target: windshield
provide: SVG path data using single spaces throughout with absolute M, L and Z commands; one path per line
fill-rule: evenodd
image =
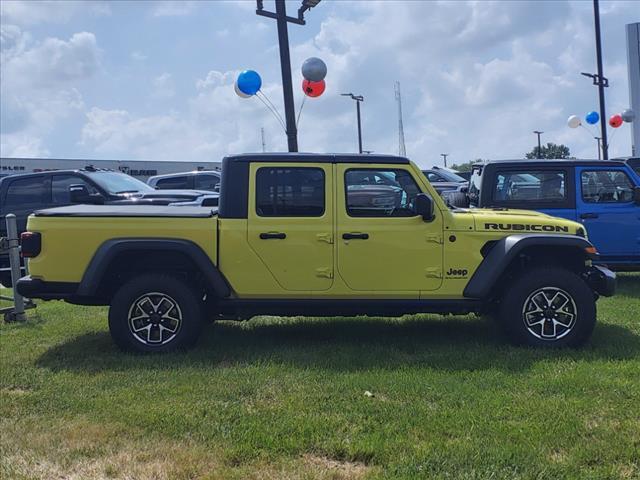
M 438 169 L 437 172 L 440 175 L 444 177 L 447 181 L 452 182 L 462 183 L 463 182 L 467 182 L 467 180 L 459 175 L 455 173 L 448 170 L 440 169 Z
M 101 187 L 111 194 L 132 193 L 141 193 L 154 191 L 154 189 L 143 182 L 126 174 L 118 172 L 85 172 L 85 174 Z

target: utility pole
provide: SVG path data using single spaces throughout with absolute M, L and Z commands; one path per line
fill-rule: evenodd
M 263 153 L 266 152 L 266 145 L 264 133 L 264 129 L 262 126 L 261 131 L 262 151 Z
M 449 154 L 445 153 L 441 153 L 440 156 L 442 156 L 444 160 L 444 166 L 446 169 L 447 165 L 447 156 L 449 156 Z
M 537 157 L 539 159 L 543 158 L 542 157 L 541 144 L 541 134 L 545 132 L 541 131 L 536 131 L 532 132 L 537 135 L 538 146 Z
M 288 34 L 288 23 L 294 23 L 300 25 L 305 25 L 304 12 L 316 6 L 321 0 L 302 0 L 302 4 L 298 11 L 298 17 L 287 17 L 285 0 L 275 0 L 276 13 L 264 10 L 263 5 L 263 0 L 256 0 L 257 9 L 255 14 L 266 17 L 276 19 L 278 35 L 283 92 L 285 110 L 286 132 L 289 152 L 298 152 L 297 131 L 295 120 L 295 108 L 292 85 L 290 57 Z
M 398 110 L 398 124 L 399 146 L 399 156 L 406 156 L 406 151 L 404 134 L 403 123 L 402 108 L 402 104 L 400 88 L 400 82 L 396 80 L 395 85 L 395 96 L 397 104 Z
M 600 113 L 602 157 L 608 161 L 608 144 L 606 126 L 607 122 L 606 120 L 605 99 L 604 88 L 609 87 L 608 79 L 604 77 L 603 70 L 600 23 L 599 0 L 593 0 L 593 4 L 595 31 L 595 36 L 597 64 L 597 74 L 593 74 L 581 71 L 581 75 L 592 78 L 593 84 L 598 86 Z
M 364 99 L 362 95 L 357 95 L 357 96 L 352 93 L 343 93 L 342 96 L 347 96 L 356 101 L 357 121 L 358 139 L 359 153 L 361 154 L 363 153 L 362 142 L 361 119 L 360 108 L 360 104 Z

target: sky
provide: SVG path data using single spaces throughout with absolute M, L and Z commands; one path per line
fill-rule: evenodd
M 592 3 L 588 1 L 350 1 L 324 0 L 306 15 L 306 26 L 289 25 L 294 91 L 297 112 L 303 100 L 301 66 L 305 59 L 316 55 L 327 63 L 326 91 L 321 97 L 306 99 L 298 124 L 300 152 L 352 152 L 357 151 L 356 104 L 339 93 L 363 94 L 362 112 L 363 148 L 378 153 L 398 153 L 398 121 L 393 82 L 400 81 L 407 156 L 423 167 L 443 164 L 439 153 L 448 153 L 449 164 L 479 159 L 521 158 L 537 144 L 533 130 L 543 130 L 542 141 L 567 144 L 575 157 L 595 158 L 597 128 L 567 128 L 567 116 L 598 109 L 597 88 L 579 72 L 596 72 Z M 235 95 L 233 85 L 240 70 L 255 69 L 263 79 L 263 92 L 284 116 L 276 26 L 274 20 L 255 15 L 255 1 L 15 1 L 0 1 L 1 22 L 0 91 L 0 151 L 2 157 L 31 157 L 150 160 L 220 160 L 225 154 L 262 151 L 261 128 L 265 129 L 266 151 L 286 151 L 286 135 L 274 115 L 256 98 L 243 99 Z M 605 76 L 611 81 L 606 93 L 608 115 L 623 111 L 629 103 L 625 24 L 640 21 L 640 5 L 634 1 L 602 1 L 600 5 Z M 630 126 L 626 124 L 611 133 L 611 156 L 631 154 Z M 287 2 L 288 13 L 295 14 L 300 0 Z M 264 0 L 265 9 L 274 9 L 273 0 Z

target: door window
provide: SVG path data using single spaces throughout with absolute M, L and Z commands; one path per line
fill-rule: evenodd
M 67 205 L 72 203 L 70 198 L 69 187 L 72 185 L 84 185 L 90 194 L 95 194 L 99 192 L 94 187 L 79 176 L 71 175 L 54 175 L 52 178 L 52 200 L 54 204 Z
M 546 202 L 548 203 L 563 202 L 567 201 L 566 174 L 564 170 L 533 170 L 531 171 L 502 171 L 497 173 L 493 194 L 493 201 L 507 204 L 511 203 L 536 202 Z
M 627 203 L 633 201 L 633 185 L 626 173 L 620 170 L 596 170 L 594 171 L 583 171 L 581 174 L 582 196 L 583 201 L 587 203 Z
M 262 167 L 256 171 L 256 213 L 262 217 L 319 217 L 323 215 L 325 210 L 325 179 L 324 170 L 317 168 L 291 167 Z
M 350 169 L 345 174 L 346 198 L 347 214 L 352 217 L 411 217 L 416 216 L 414 208 L 414 201 L 417 194 L 421 192 L 418 186 L 408 171 L 400 169 Z
M 213 174 L 199 174 L 194 176 L 195 184 L 195 189 L 201 190 L 216 191 L 219 189 L 220 178 Z
M 49 191 L 45 176 L 36 176 L 22 179 L 13 180 L 9 185 L 6 196 L 6 207 L 15 206 L 20 207 L 30 205 L 40 205 L 49 203 Z
M 426 175 L 430 183 L 439 182 L 445 182 L 446 180 L 441 176 L 433 172 L 428 171 L 427 170 Z
M 176 177 L 170 177 L 157 180 L 156 187 L 158 189 L 189 189 L 188 182 L 188 176 L 178 176 Z

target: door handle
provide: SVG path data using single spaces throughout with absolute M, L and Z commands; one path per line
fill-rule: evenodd
M 285 233 L 277 232 L 262 232 L 264 233 L 260 233 L 259 237 L 264 240 L 269 239 L 283 239 L 287 238 Z
M 596 213 L 584 213 L 580 215 L 581 220 L 582 219 L 594 219 L 599 217 L 600 216 Z
M 366 233 L 343 233 L 342 238 L 346 240 L 356 239 L 360 239 L 365 240 L 369 238 L 369 235 Z

